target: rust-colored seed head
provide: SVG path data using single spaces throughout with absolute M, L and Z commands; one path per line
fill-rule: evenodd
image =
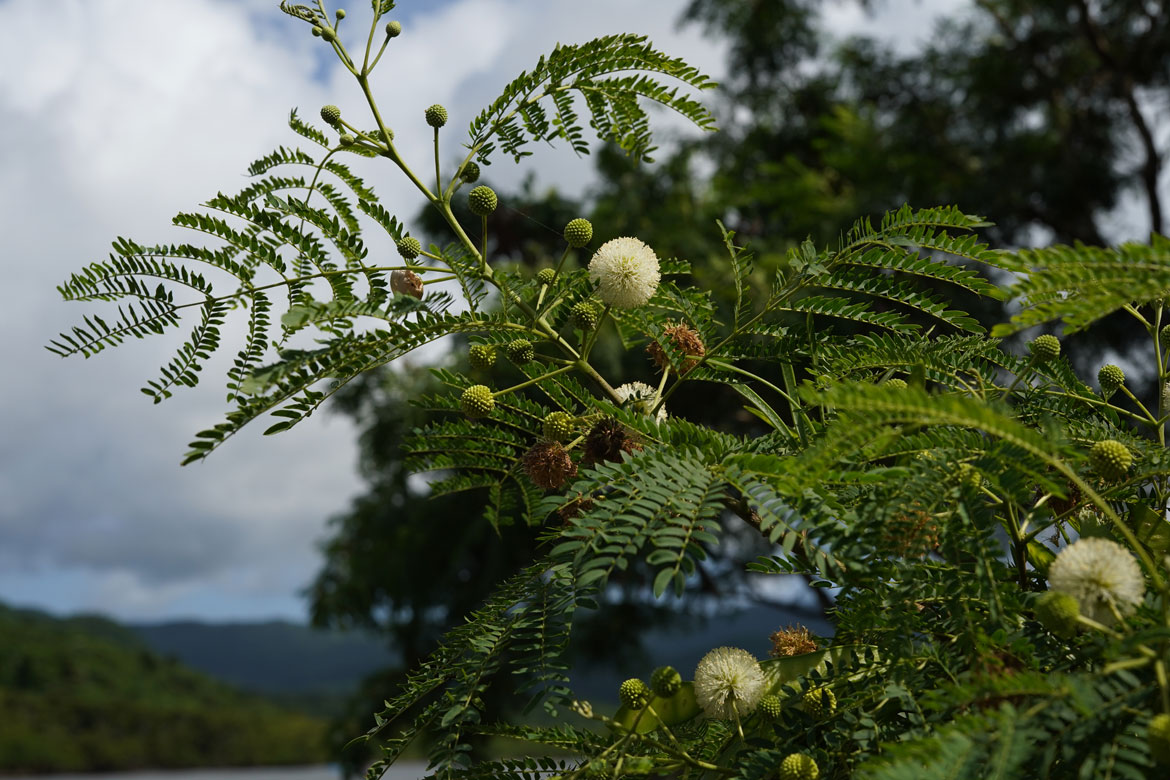
M 568 479 L 576 476 L 577 468 L 562 445 L 553 441 L 541 441 L 534 444 L 523 457 L 523 465 L 526 472 L 533 482 L 540 487 L 551 490 L 559 489 Z
M 680 372 L 685 373 L 690 370 L 698 363 L 698 359 L 705 355 L 705 346 L 697 331 L 683 324 L 677 324 L 664 329 L 663 333 L 672 343 L 676 349 L 687 355 Z M 669 356 L 658 342 L 652 340 L 647 347 L 647 352 L 660 370 L 666 370 L 669 365 Z
M 777 630 L 769 636 L 773 644 L 770 654 L 773 657 L 785 657 L 804 654 L 815 651 L 818 647 L 806 627 L 799 625 L 790 625 L 786 628 Z
M 642 446 L 622 424 L 613 418 L 603 418 L 590 430 L 585 439 L 583 447 L 583 462 L 588 465 L 607 461 L 620 462 L 622 458 L 621 453 L 638 451 Z

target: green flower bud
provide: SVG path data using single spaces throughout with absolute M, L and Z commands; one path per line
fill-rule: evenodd
M 574 417 L 562 411 L 554 411 L 546 416 L 543 422 L 542 431 L 545 438 L 559 442 L 567 440 L 573 433 L 576 427 L 576 422 Z
M 761 698 L 758 704 L 758 709 L 764 717 L 769 720 L 776 720 L 780 717 L 782 709 L 782 704 L 780 699 L 774 694 L 768 694 Z
M 832 691 L 825 687 L 816 687 L 807 691 L 802 698 L 802 703 L 806 711 L 815 718 L 831 716 L 836 711 L 836 698 Z
M 1054 359 L 1059 356 L 1061 349 L 1059 340 L 1054 336 L 1050 334 L 1045 334 L 1036 338 L 1029 346 L 1034 358 L 1037 363 L 1045 363 Z
M 819 768 L 812 758 L 804 754 L 793 753 L 787 756 L 782 762 L 778 774 L 779 780 L 817 780 L 819 776 Z
M 480 185 L 471 190 L 468 197 L 469 206 L 472 213 L 478 216 L 485 217 L 489 215 L 496 209 L 498 202 L 496 193 L 490 188 L 484 185 Z
M 422 251 L 421 242 L 416 238 L 412 236 L 406 236 L 396 242 L 396 247 L 398 252 L 403 259 L 411 260 L 418 257 Z
M 555 270 L 550 268 L 546 268 L 539 271 L 536 275 L 536 280 L 543 285 L 552 285 L 555 280 L 556 274 Z
M 397 38 L 402 32 L 402 25 L 397 21 L 391 21 L 386 24 L 385 31 L 388 38 Z
M 630 678 L 622 683 L 619 689 L 619 699 L 622 705 L 630 709 L 641 709 L 647 705 L 650 693 L 650 690 L 643 681 L 637 678 Z
M 1057 591 L 1047 591 L 1037 598 L 1033 606 L 1036 618 L 1045 628 L 1058 637 L 1068 639 L 1075 635 L 1077 627 L 1077 619 L 1080 613 L 1079 603 L 1072 595 Z
M 493 345 L 485 344 L 475 344 L 470 346 L 468 355 L 470 364 L 473 368 L 484 370 L 491 368 L 495 363 L 497 354 L 496 349 Z
M 1118 481 L 1124 478 L 1132 464 L 1133 458 L 1132 454 L 1124 444 L 1114 440 L 1102 440 L 1094 444 L 1090 451 L 1089 458 L 1091 464 L 1095 471 L 1106 480 L 1113 481 Z
M 460 177 L 465 183 L 472 183 L 478 180 L 481 174 L 480 166 L 474 161 L 468 161 L 461 170 Z
M 483 385 L 474 385 L 465 389 L 461 395 L 460 404 L 463 411 L 468 418 L 476 418 L 488 415 L 494 408 L 494 397 L 491 390 Z
M 571 321 L 575 327 L 585 332 L 589 332 L 596 328 L 600 318 L 600 313 L 595 305 L 588 301 L 582 301 L 577 303 L 571 308 L 570 313 Z
M 1147 738 L 1150 753 L 1157 764 L 1170 765 L 1170 714 L 1163 713 L 1152 718 L 1148 727 Z
M 320 111 L 320 115 L 323 120 L 331 126 L 335 125 L 340 121 L 341 113 L 340 109 L 335 105 L 330 104 L 322 107 Z
M 346 18 L 346 11 L 343 9 L 339 9 L 335 11 L 335 15 L 338 20 Z
M 437 129 L 443 127 L 446 123 L 448 119 L 448 114 L 446 109 L 437 103 L 425 109 L 424 116 L 427 124 Z
M 313 26 L 311 32 L 314 37 L 321 37 L 323 31 L 320 26 Z
M 682 683 L 681 675 L 674 667 L 668 666 L 656 668 L 651 677 L 651 689 L 656 696 L 663 698 L 669 698 L 673 696 L 681 689 Z
M 534 350 L 531 342 L 525 339 L 517 339 L 508 343 L 504 348 L 505 353 L 509 360 L 518 365 L 521 365 L 532 360 L 534 356 Z
M 1100 369 L 1098 373 L 1098 380 L 1101 390 L 1101 394 L 1103 398 L 1108 399 L 1119 389 L 1124 385 L 1126 378 L 1123 370 L 1119 367 L 1113 364 L 1107 364 Z
M 326 26 L 321 28 L 320 37 L 327 42 L 333 42 L 336 38 L 336 33 L 334 29 Z
M 341 146 L 350 146 L 354 144 L 356 139 L 353 135 L 346 133 L 348 134 L 342 134 L 339 138 L 339 142 Z
M 570 247 L 579 248 L 586 246 L 591 241 L 593 233 L 593 228 L 591 224 L 588 220 L 581 218 L 577 218 L 570 221 L 566 226 L 564 230 L 564 237 Z

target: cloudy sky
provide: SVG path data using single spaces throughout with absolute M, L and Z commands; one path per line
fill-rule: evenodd
M 178 466 L 191 434 L 218 421 L 224 409 L 223 371 L 237 345 L 229 336 L 220 359 L 209 362 L 202 385 L 155 407 L 138 389 L 181 342 L 181 331 L 123 345 L 89 360 L 57 358 L 42 346 L 95 308 L 61 302 L 54 287 L 85 263 L 105 258 L 116 235 L 148 244 L 196 240 L 170 225 L 170 218 L 217 193 L 243 187 L 246 165 L 281 144 L 297 144 L 284 119 L 292 106 L 309 118 L 330 101 L 354 116 L 362 104 L 359 90 L 301 24 L 276 11 L 277 0 L 0 0 L 0 208 L 5 276 L 0 292 L 0 365 L 5 366 L 0 408 L 0 601 L 59 612 L 96 611 L 131 620 L 189 617 L 232 619 L 305 616 L 299 591 L 314 575 L 327 520 L 362 489 L 355 472 L 354 431 L 343 418 L 323 413 L 273 439 L 248 429 L 201 465 Z M 558 42 L 573 43 L 616 31 L 648 33 L 658 46 L 720 77 L 724 52 L 697 29 L 675 27 L 682 0 L 437 0 L 402 0 L 393 16 L 405 25 L 374 77 L 376 94 L 406 156 L 426 166 L 429 131 L 421 120 L 423 108 L 437 101 L 451 110 L 450 128 L 463 128 L 501 86 Z M 912 17 L 912 32 L 927 34 L 931 14 L 956 3 L 891 0 L 876 23 L 848 4 L 829 7 L 839 32 Z M 590 183 L 590 166 L 563 150 L 538 152 L 539 181 L 576 195 Z M 380 193 L 389 210 L 406 219 L 417 212 L 419 201 L 383 168 L 372 166 L 359 171 Z M 369 4 L 354 0 L 342 35 L 358 36 Z M 516 182 L 521 174 L 503 161 L 492 170 L 494 182 Z M 446 133 L 452 150 L 463 139 Z M 392 251 L 374 241 L 371 252 Z

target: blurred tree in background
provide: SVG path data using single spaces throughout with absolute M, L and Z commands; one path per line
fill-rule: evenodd
M 638 167 L 612 147 L 598 150 L 599 184 L 583 203 L 526 184 L 491 216 L 492 256 L 536 269 L 556 264 L 543 248 L 570 218 L 587 215 L 596 225 L 593 246 L 618 235 L 637 235 L 664 257 L 687 257 L 695 267 L 695 284 L 722 275 L 726 256 L 713 222 L 718 218 L 753 246 L 761 266 L 783 263 L 785 251 L 807 237 L 820 246 L 835 240 L 857 215 L 875 215 L 908 202 L 921 205 L 952 204 L 995 222 L 986 237 L 999 246 L 1049 241 L 1103 244 L 1120 205 L 1132 203 L 1155 231 L 1165 227 L 1158 187 L 1165 141 L 1158 122 L 1170 103 L 1170 15 L 1165 2 L 1062 0 L 972 0 L 939 25 L 931 39 L 912 52 L 876 36 L 834 40 L 816 0 L 692 0 L 681 19 L 728 40 L 728 77 L 720 93 L 721 133 L 682 143 L 654 166 Z M 398 446 L 425 413 L 406 400 L 423 396 L 432 380 L 422 367 L 372 374 L 352 383 L 335 407 L 362 426 L 362 469 L 370 487 L 348 512 L 333 519 L 323 568 L 309 591 L 314 624 L 373 627 L 383 632 L 408 668 L 427 652 L 441 632 L 473 608 L 487 589 L 532 556 L 536 528 L 504 526 L 497 533 L 479 519 L 483 500 L 474 495 L 428 501 L 425 484 L 404 470 Z M 637 628 L 670 616 L 650 600 L 636 570 L 626 573 L 623 598 L 597 615 L 591 635 L 637 641 Z M 765 551 L 729 543 L 707 565 L 733 587 L 714 590 L 715 576 L 701 576 L 691 589 L 694 598 L 768 601 L 742 574 L 744 562 Z M 749 431 L 755 418 L 726 413 L 743 402 L 728 391 L 715 395 L 691 391 L 672 398 L 671 413 L 699 422 L 730 418 Z M 599 350 L 623 378 L 648 381 L 652 373 L 641 352 L 623 350 L 612 336 Z M 1072 357 L 1095 372 L 1103 350 L 1126 350 L 1126 337 L 1108 320 L 1096 327 L 1097 346 Z M 337 731 L 345 740 L 364 729 L 366 714 L 379 705 L 396 673 L 389 673 L 355 703 L 355 719 Z M 423 213 L 414 224 L 437 241 L 446 241 L 438 215 Z M 465 350 L 459 344 L 444 361 L 462 361 Z M 589 629 L 579 641 L 588 657 Z M 502 362 L 493 371 L 515 371 Z

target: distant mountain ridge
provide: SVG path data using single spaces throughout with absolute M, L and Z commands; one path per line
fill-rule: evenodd
M 288 621 L 213 623 L 191 620 L 127 624 L 125 628 L 157 653 L 177 658 L 188 665 L 241 689 L 271 695 L 349 695 L 368 674 L 395 663 L 397 659 L 382 640 L 369 633 L 320 630 Z

